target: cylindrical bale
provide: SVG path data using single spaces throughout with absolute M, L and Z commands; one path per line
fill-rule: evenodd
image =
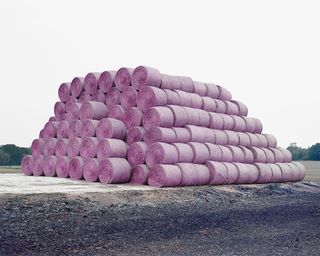
M 191 163 L 178 163 L 177 165 L 180 169 L 181 170 L 182 178 L 180 185 L 181 186 L 203 185 L 207 185 L 209 183 L 210 179 L 210 173 L 208 168 L 204 165 L 195 164 Z M 204 168 L 200 168 L 199 166 L 204 166 Z M 204 169 L 207 172 L 203 172 Z M 204 175 L 201 178 L 200 175 Z M 200 171 L 202 172 L 200 174 L 199 170 Z
M 233 162 L 233 155 L 231 149 L 225 146 L 218 145 L 221 151 L 222 156 L 221 159 L 222 162 Z
M 226 114 L 231 115 L 239 115 L 239 110 L 237 105 L 231 101 L 225 101 L 226 107 Z
M 80 119 L 90 119 L 101 120 L 102 118 L 106 118 L 107 116 L 108 111 L 107 110 L 107 106 L 103 103 L 99 102 L 89 101 L 90 102 L 86 102 L 81 105 L 80 114 Z
M 148 144 L 155 142 L 173 143 L 174 142 L 176 141 L 176 135 L 175 131 L 171 128 L 159 127 L 153 127 L 148 130 L 143 138 L 144 141 Z
M 249 147 L 249 150 L 253 153 L 254 157 L 254 161 L 257 162 L 262 163 L 266 163 L 266 159 L 267 160 L 265 152 L 260 148 L 256 147 Z
M 245 157 L 243 162 L 246 163 L 254 163 L 254 156 L 252 152 L 246 147 L 242 146 L 239 146 L 239 147 L 243 152 Z
M 234 115 L 230 116 L 233 118 L 234 122 L 234 126 L 233 130 L 237 132 L 242 132 L 246 130 L 246 124 L 243 118 L 239 116 Z
M 41 129 L 39 133 L 39 138 L 41 139 L 48 138 L 48 136 L 45 130 L 46 129 Z
M 78 103 L 79 101 L 78 99 L 72 96 L 70 96 L 67 100 L 65 104 L 65 110 L 66 112 L 70 112 L 70 107 L 71 107 L 73 103 Z
M 229 101 L 232 99 L 232 95 L 230 91 L 225 88 L 221 86 L 217 85 L 219 92 L 219 96 L 218 98 L 222 100 Z
M 191 94 L 190 92 L 191 98 L 191 107 L 193 108 L 202 109 L 203 105 L 202 97 L 197 94 L 193 93 Z
M 89 137 L 95 137 L 96 135 L 96 129 L 100 121 L 96 120 L 86 119 L 88 120 L 82 120 L 81 125 L 81 129 L 80 134 L 82 138 Z
M 197 185 L 208 185 L 210 181 L 211 177 L 211 174 L 208 167 L 206 165 L 202 164 L 194 164 L 194 168 L 197 170 L 198 174 L 198 181 Z
M 56 121 L 54 122 L 59 121 L 55 118 L 57 117 L 51 116 L 48 121 Z
M 80 147 L 82 143 L 82 139 L 80 138 L 71 138 L 73 139 L 69 139 L 67 146 L 67 154 L 69 157 L 73 157 L 81 155 L 80 154 Z
M 114 105 L 109 109 L 108 116 L 110 118 L 117 119 L 123 121 L 124 116 L 125 112 L 124 108 L 120 105 Z
M 100 140 L 97 146 L 97 158 L 100 160 L 104 160 L 102 159 L 113 157 L 126 158 L 127 154 L 127 144 L 122 140 L 117 139 L 113 139 L 107 138 L 109 139 L 104 139 Z
M 245 162 L 245 154 L 241 148 L 234 146 L 228 145 L 230 146 L 225 146 L 231 150 L 233 159 L 234 162 L 238 162 L 242 163 Z
M 187 124 L 194 125 L 198 125 L 200 124 L 200 120 L 199 111 L 198 113 L 197 109 L 192 108 L 188 107 L 184 107 L 185 111 L 187 114 Z
M 67 139 L 58 139 L 55 147 L 55 155 L 59 157 L 66 156 L 67 154 L 67 146 L 69 142 L 69 140 Z
M 185 108 L 180 106 L 174 105 L 170 105 L 166 106 L 171 110 L 172 113 L 174 118 L 174 126 L 177 127 L 182 127 L 186 125 L 188 120 L 187 112 L 186 112 Z M 173 126 L 173 125 L 168 126 L 170 127 Z
M 210 153 L 208 147 L 203 143 L 193 142 L 189 142 L 186 144 L 189 144 L 192 148 L 194 157 L 192 162 L 195 163 L 204 163 L 210 159 Z
M 188 129 L 191 136 L 191 141 L 194 142 L 200 142 L 204 143 L 207 142 L 211 143 L 215 143 L 215 134 L 213 130 L 205 127 L 201 127 L 192 125 L 187 125 L 184 127 Z
M 146 143 L 144 142 L 138 141 L 140 142 L 135 142 L 131 144 L 128 148 L 127 153 L 127 158 L 131 166 L 135 167 L 136 166 L 140 164 L 142 164 L 146 162 L 146 154 L 148 147 Z
M 57 138 L 68 138 L 68 134 L 69 122 L 65 121 L 61 121 L 57 127 Z
M 67 101 L 71 94 L 70 87 L 70 83 L 62 83 L 59 87 L 58 91 L 58 95 L 60 100 L 65 103 Z
M 142 122 L 145 129 L 147 130 L 154 126 L 165 127 L 172 127 L 174 124 L 174 115 L 170 108 L 162 106 L 157 106 L 159 107 L 154 107 L 147 109 L 143 116 Z
M 88 137 L 83 139 L 80 148 L 80 156 L 82 156 L 84 158 L 92 158 L 96 157 L 97 149 L 98 142 L 99 142 L 97 138 L 93 137 Z
M 94 94 L 98 89 L 98 81 L 101 74 L 96 72 L 90 72 L 85 76 L 84 81 L 83 87 L 86 92 L 90 94 Z
M 54 155 L 55 151 L 55 147 L 57 142 L 57 139 L 53 138 L 47 138 L 49 139 L 45 139 L 45 142 L 43 146 L 43 155 L 45 156 Z
M 55 156 L 48 156 L 44 158 L 44 162 L 43 167 L 44 175 L 47 176 L 52 177 L 57 176 L 56 171 L 56 167 L 57 157 Z
M 167 103 L 165 104 L 170 105 L 180 105 L 180 98 L 177 92 L 169 89 L 162 89 L 166 94 Z
M 235 103 L 237 106 L 239 111 L 239 115 L 242 116 L 247 116 L 248 112 L 248 109 L 246 105 L 241 102 L 235 100 L 231 100 L 231 102 Z
M 300 181 L 304 179 L 306 170 L 305 166 L 302 163 L 298 162 L 291 162 L 291 164 L 294 164 L 298 169 L 297 168 L 298 173 L 296 177 L 297 177 L 297 180 L 295 181 Z
M 226 113 L 226 108 L 227 110 L 226 104 L 225 102 L 221 100 L 215 99 L 216 107 L 216 111 L 214 112 L 224 114 Z
M 160 87 L 161 85 L 161 81 L 162 77 L 160 72 L 156 69 L 151 67 L 143 66 L 139 66 L 134 69 L 134 70 L 131 77 L 131 82 L 134 87 L 138 90 L 142 89 L 144 87 L 150 85 L 148 86 Z
M 233 118 L 232 117 L 232 116 L 224 114 L 220 114 L 221 118 L 222 116 L 223 122 L 223 130 L 233 130 L 235 126 L 235 122 Z
M 259 172 L 259 177 L 256 183 L 267 183 L 271 182 L 273 173 L 270 164 L 258 163 L 253 164 L 258 168 Z
M 56 163 L 56 173 L 58 177 L 65 178 L 69 177 L 69 161 L 70 161 L 68 157 L 64 156 L 62 157 L 58 157 Z
M 246 127 L 245 131 L 250 133 L 254 133 L 256 128 L 255 127 L 255 120 L 253 118 L 247 117 L 241 117 L 244 119 L 246 126 Z
M 138 141 L 142 141 L 146 133 L 146 131 L 143 127 L 139 126 L 137 126 L 129 128 L 127 135 L 127 140 L 126 140 L 128 144 L 129 145 L 133 143 Z
M 276 165 L 278 165 L 280 167 L 282 174 L 281 182 L 287 182 L 291 181 L 292 175 L 292 171 L 289 165 L 285 163 L 276 163 Z
M 123 158 L 107 158 L 109 159 L 105 159 L 100 162 L 99 171 L 99 178 L 102 183 L 110 184 L 114 184 L 125 183 L 129 182 L 131 175 L 131 168 L 127 160 Z
M 82 103 L 80 104 L 90 101 L 92 101 L 92 95 L 86 92 L 82 92 L 80 95 L 78 103 Z
M 210 127 L 211 117 L 209 113 L 210 112 L 205 111 L 201 109 L 196 109 L 196 110 L 198 113 L 199 118 L 199 122 L 198 125 L 202 127 Z
M 237 132 L 237 134 L 239 138 L 239 145 L 246 147 L 247 147 L 251 146 L 251 142 L 250 137 L 247 133 L 239 132 Z
M 299 181 L 299 169 L 296 165 L 291 162 L 289 163 L 285 163 L 290 167 L 291 171 L 291 176 L 289 181 L 294 182 Z
M 220 114 L 216 114 L 216 113 L 211 112 L 209 113 L 210 117 L 210 128 L 215 129 L 222 130 L 224 125 L 224 121 L 221 115 Z
M 137 107 L 130 107 L 130 108 L 126 110 L 124 114 L 123 121 L 126 127 L 129 128 L 137 126 L 141 126 L 143 118 L 143 114 L 141 110 Z
M 255 118 L 251 118 L 254 120 L 255 129 L 254 132 L 257 133 L 261 133 L 263 129 L 263 127 L 262 123 L 259 119 Z
M 106 94 L 99 90 L 97 90 L 92 96 L 92 101 L 96 101 L 101 102 L 105 104 L 106 100 Z
M 251 184 L 255 182 L 258 178 L 259 176 L 259 172 L 257 168 L 257 167 L 252 166 L 252 165 L 240 163 L 234 163 L 238 170 L 239 176 L 236 182 L 238 184 Z
M 163 73 L 162 77 L 161 88 L 164 89 L 170 89 L 174 90 L 175 89 L 182 90 L 186 92 L 194 92 L 194 87 L 193 80 L 189 77 L 182 76 L 178 76 L 164 75 Z
M 209 97 L 202 97 L 202 107 L 205 111 L 212 112 L 216 112 L 217 108 L 216 101 L 213 99 Z
M 81 157 L 72 157 L 69 163 L 69 174 L 70 178 L 75 180 L 79 180 L 83 179 L 83 166 L 85 162 L 83 158 Z
M 35 156 L 33 159 L 33 175 L 36 176 L 42 176 L 44 175 L 43 171 L 44 163 L 44 156 L 42 155 L 38 155 L 40 156 Z
M 273 153 L 270 149 L 266 148 L 261 148 L 261 150 L 263 150 L 266 156 L 266 163 L 275 163 L 275 157 Z
M 145 164 L 141 164 L 132 169 L 130 181 L 130 183 L 140 185 L 148 184 L 147 183 L 149 175 L 149 169 Z
M 80 95 L 83 90 L 84 78 L 82 77 L 75 77 L 72 81 L 70 85 L 70 89 L 72 96 L 77 97 L 81 96 Z
M 135 88 L 131 86 L 127 86 L 123 91 L 120 97 L 120 102 L 121 106 L 125 109 L 127 109 L 131 107 L 133 107 L 137 105 L 137 94 L 138 94 Z
M 206 96 L 213 98 L 213 99 L 217 99 L 219 96 L 219 91 L 218 86 L 212 83 L 206 83 L 207 90 L 206 91 Z
M 72 122 L 70 121 L 74 120 L 71 114 L 72 113 L 64 113 L 62 116 L 62 120 L 69 122 Z
M 189 142 L 191 141 L 191 135 L 188 129 L 187 128 L 179 127 L 174 127 L 170 128 L 173 129 L 175 133 L 176 137 L 176 142 L 182 142 L 180 143 Z
M 282 172 L 280 166 L 276 164 L 268 164 L 270 167 L 272 171 L 272 177 L 270 181 L 270 182 L 277 183 L 282 181 Z
M 224 131 L 218 130 L 213 130 L 213 131 L 215 135 L 215 143 L 219 145 L 227 145 L 228 141 L 228 139 L 227 135 Z
M 192 163 L 192 162 L 194 158 L 194 153 L 192 148 L 191 145 L 190 145 L 186 143 L 173 143 L 172 145 L 177 149 L 178 155 L 178 161 L 176 161 L 181 163 L 184 162 L 188 163 Z
M 32 175 L 33 173 L 33 161 L 34 157 L 30 155 L 26 155 L 22 158 L 21 163 L 21 169 L 24 174 L 28 176 Z
M 254 147 L 260 147 L 260 141 L 258 137 L 256 135 L 258 134 L 250 133 L 245 133 L 249 136 L 250 140 L 250 145 Z
M 213 161 L 221 161 L 222 159 L 222 153 L 221 149 L 218 145 L 211 143 L 205 143 L 205 144 L 209 150 L 209 155 L 210 153 L 209 159 Z
M 84 180 L 91 182 L 95 182 L 99 180 L 99 167 L 100 163 L 98 159 L 94 158 L 90 158 L 92 159 L 87 159 L 83 165 L 83 168 L 82 166 Z
M 237 133 L 233 131 L 229 130 L 224 130 L 226 131 L 222 131 L 227 135 L 228 142 L 227 143 L 228 145 L 232 145 L 236 146 L 239 145 L 239 137 Z
M 200 96 L 206 96 L 207 94 L 207 87 L 205 83 L 201 82 L 194 81 L 193 84 L 194 82 L 194 93 L 199 95 Z
M 98 139 L 111 138 L 120 139 L 124 140 L 126 137 L 127 129 L 125 125 L 122 121 L 115 119 L 109 118 L 105 118 L 101 120 L 100 121 L 96 129 L 96 135 Z
M 31 147 L 32 155 L 35 156 L 41 155 L 43 153 L 44 141 L 43 139 L 36 139 L 34 140 L 33 141 Z
M 228 171 L 226 165 L 223 164 L 223 163 L 212 161 L 207 161 L 206 164 L 210 172 L 210 176 L 211 176 L 209 183 L 211 185 L 219 185 L 226 184 L 228 180 Z
M 171 165 L 161 164 L 162 165 L 157 165 L 153 167 L 150 171 L 148 179 L 148 185 L 156 187 L 176 187 L 180 185 L 182 178 L 182 176 L 181 171 L 179 167 L 175 165 Z
M 284 155 L 281 150 L 280 150 L 277 148 L 269 148 L 269 150 L 271 150 L 273 152 L 275 160 L 275 162 L 284 162 Z
M 147 109 L 151 107 L 158 106 L 163 106 L 167 104 L 167 95 L 165 91 L 159 88 L 148 86 L 144 86 L 139 92 L 137 96 L 137 100 L 136 102 L 139 109 L 144 112 Z
M 226 166 L 227 170 L 228 176 L 226 184 L 236 184 L 238 180 L 239 176 L 239 171 L 235 164 L 234 163 L 224 162 L 222 163 Z
M 66 112 L 65 105 L 63 102 L 59 101 L 55 103 L 54 108 L 54 114 L 57 120 L 59 121 L 63 120 L 63 117 L 62 117 L 65 112 Z
M 146 152 L 146 163 L 149 168 L 152 168 L 154 165 L 159 164 L 174 164 L 178 162 L 178 152 L 177 148 L 170 144 L 160 142 L 156 142 L 148 146 L 148 148 Z
M 131 76 L 134 70 L 133 68 L 129 68 L 123 67 L 118 70 L 115 76 L 115 85 L 118 90 L 122 91 L 127 87 L 131 85 Z
M 110 91 L 113 86 L 115 86 L 114 81 L 116 73 L 116 71 L 105 71 L 103 72 L 102 72 L 99 78 L 98 83 L 98 87 L 102 92 L 106 93 Z
M 192 107 L 192 94 L 181 90 L 173 90 L 178 94 L 179 98 L 179 101 L 181 106 L 190 107 Z
M 282 153 L 284 157 L 284 161 L 282 161 L 287 163 L 292 161 L 292 155 L 290 151 L 286 149 L 279 147 L 278 148 Z
M 261 148 L 262 147 L 267 148 L 268 146 L 268 141 L 266 137 L 262 134 L 255 134 L 256 138 L 257 136 L 260 142 L 259 144 Z
M 113 89 L 112 87 L 108 93 L 107 92 L 106 99 L 106 103 L 107 107 L 110 107 L 114 105 L 120 104 L 121 93 L 118 89 L 113 87 Z
M 68 128 L 68 138 L 70 139 L 78 137 L 80 137 L 81 133 L 81 127 L 82 125 L 80 120 L 73 120 L 75 121 L 71 121 Z
M 269 134 L 265 134 L 263 135 L 267 138 L 268 144 L 267 148 L 268 147 L 271 148 L 269 147 L 273 148 L 277 147 L 277 140 L 273 135 Z

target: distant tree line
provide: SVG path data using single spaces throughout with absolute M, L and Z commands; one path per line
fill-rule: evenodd
M 289 147 L 287 148 L 292 154 L 293 161 L 294 160 L 308 160 L 319 161 L 320 159 L 320 143 L 317 143 L 307 148 L 302 148 L 296 145 L 298 144 L 294 143 L 291 143 Z
M 31 149 L 29 148 L 19 147 L 13 144 L 8 144 L 6 145 L 0 146 L 0 166 L 20 165 L 22 159 L 24 155 L 31 154 Z

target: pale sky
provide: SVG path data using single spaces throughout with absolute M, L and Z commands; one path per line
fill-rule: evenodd
M 53 0 L 12 0 L 0 2 L 0 72 L 1 76 L 0 125 L 0 145 L 10 143 L 22 146 L 29 146 L 53 112 L 54 103 L 58 100 L 57 89 L 62 82 L 71 81 L 74 76 L 83 76 L 88 72 L 115 69 L 125 66 L 145 65 L 155 67 L 164 73 L 190 76 L 195 80 L 220 84 L 231 91 L 234 98 L 243 102 L 249 107 L 249 116 L 258 117 L 264 125 L 264 132 L 274 134 L 278 140 L 279 145 L 286 147 L 291 141 L 305 147 L 320 141 L 319 89 L 320 83 L 320 1 L 226 1 L 176 0 L 142 1 Z

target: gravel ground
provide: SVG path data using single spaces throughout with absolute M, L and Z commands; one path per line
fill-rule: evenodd
M 69 193 L 35 194 L 22 195 L 12 194 L 0 194 L 0 255 L 319 255 L 320 247 L 320 182 L 302 182 L 292 184 L 276 184 L 243 186 L 195 187 L 142 191 L 122 191 L 118 192 L 73 194 Z

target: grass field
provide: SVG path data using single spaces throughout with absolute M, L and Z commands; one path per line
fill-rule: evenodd
M 306 176 L 304 180 L 307 181 L 320 181 L 320 161 L 301 161 L 306 168 Z M 21 172 L 20 170 L 20 166 L 0 166 L 0 173 L 17 173 Z

